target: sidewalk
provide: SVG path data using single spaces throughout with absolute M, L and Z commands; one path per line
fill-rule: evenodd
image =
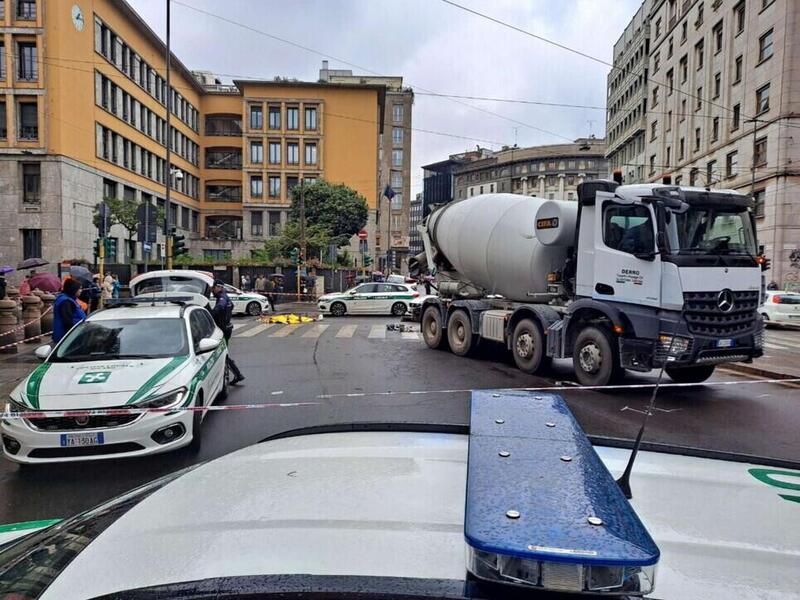
M 800 362 L 797 355 L 786 354 L 766 356 L 755 360 L 751 363 L 736 363 L 724 364 L 719 368 L 739 373 L 773 379 L 792 379 L 796 378 L 800 379 Z

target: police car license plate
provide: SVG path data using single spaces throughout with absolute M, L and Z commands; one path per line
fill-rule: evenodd
M 61 434 L 60 443 L 61 447 L 78 447 L 100 445 L 104 444 L 104 436 L 103 432 L 98 432 L 94 433 Z
M 717 341 L 716 346 L 719 348 L 730 348 L 734 346 L 734 340 L 732 339 L 721 339 Z

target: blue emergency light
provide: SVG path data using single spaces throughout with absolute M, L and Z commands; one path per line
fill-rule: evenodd
M 659 550 L 561 397 L 555 394 L 500 391 L 475 391 L 472 396 L 465 525 L 465 536 L 468 547 L 467 568 L 476 578 L 546 590 L 579 593 L 643 595 L 652 592 Z

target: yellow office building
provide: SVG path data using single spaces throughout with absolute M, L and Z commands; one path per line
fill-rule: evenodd
M 221 85 L 203 72 L 191 73 L 174 55 L 171 60 L 172 128 L 166 128 L 167 91 L 164 44 L 124 0 L 0 0 L 0 263 L 12 263 L 36 255 L 54 262 L 65 259 L 90 258 L 97 231 L 91 222 L 95 205 L 107 196 L 164 204 L 167 180 L 171 181 L 171 222 L 186 233 L 192 255 L 218 258 L 247 256 L 287 220 L 291 188 L 300 181 L 321 178 L 346 184 L 363 194 L 374 212 L 379 171 L 378 148 L 384 99 L 384 86 L 276 81 L 238 81 L 233 85 Z M 113 261 L 126 262 L 142 258 L 142 249 L 120 225 L 112 228 Z M 158 262 L 163 252 L 163 243 L 157 243 L 149 257 Z M 166 146 L 171 143 L 171 173 L 166 172 Z

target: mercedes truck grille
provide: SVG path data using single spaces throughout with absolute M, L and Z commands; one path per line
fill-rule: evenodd
M 684 292 L 684 301 L 685 315 L 690 333 L 711 336 L 728 336 L 740 334 L 751 330 L 755 323 L 760 294 L 756 291 L 732 291 L 730 296 L 720 298 L 720 292 Z M 733 306 L 728 308 L 729 303 Z

